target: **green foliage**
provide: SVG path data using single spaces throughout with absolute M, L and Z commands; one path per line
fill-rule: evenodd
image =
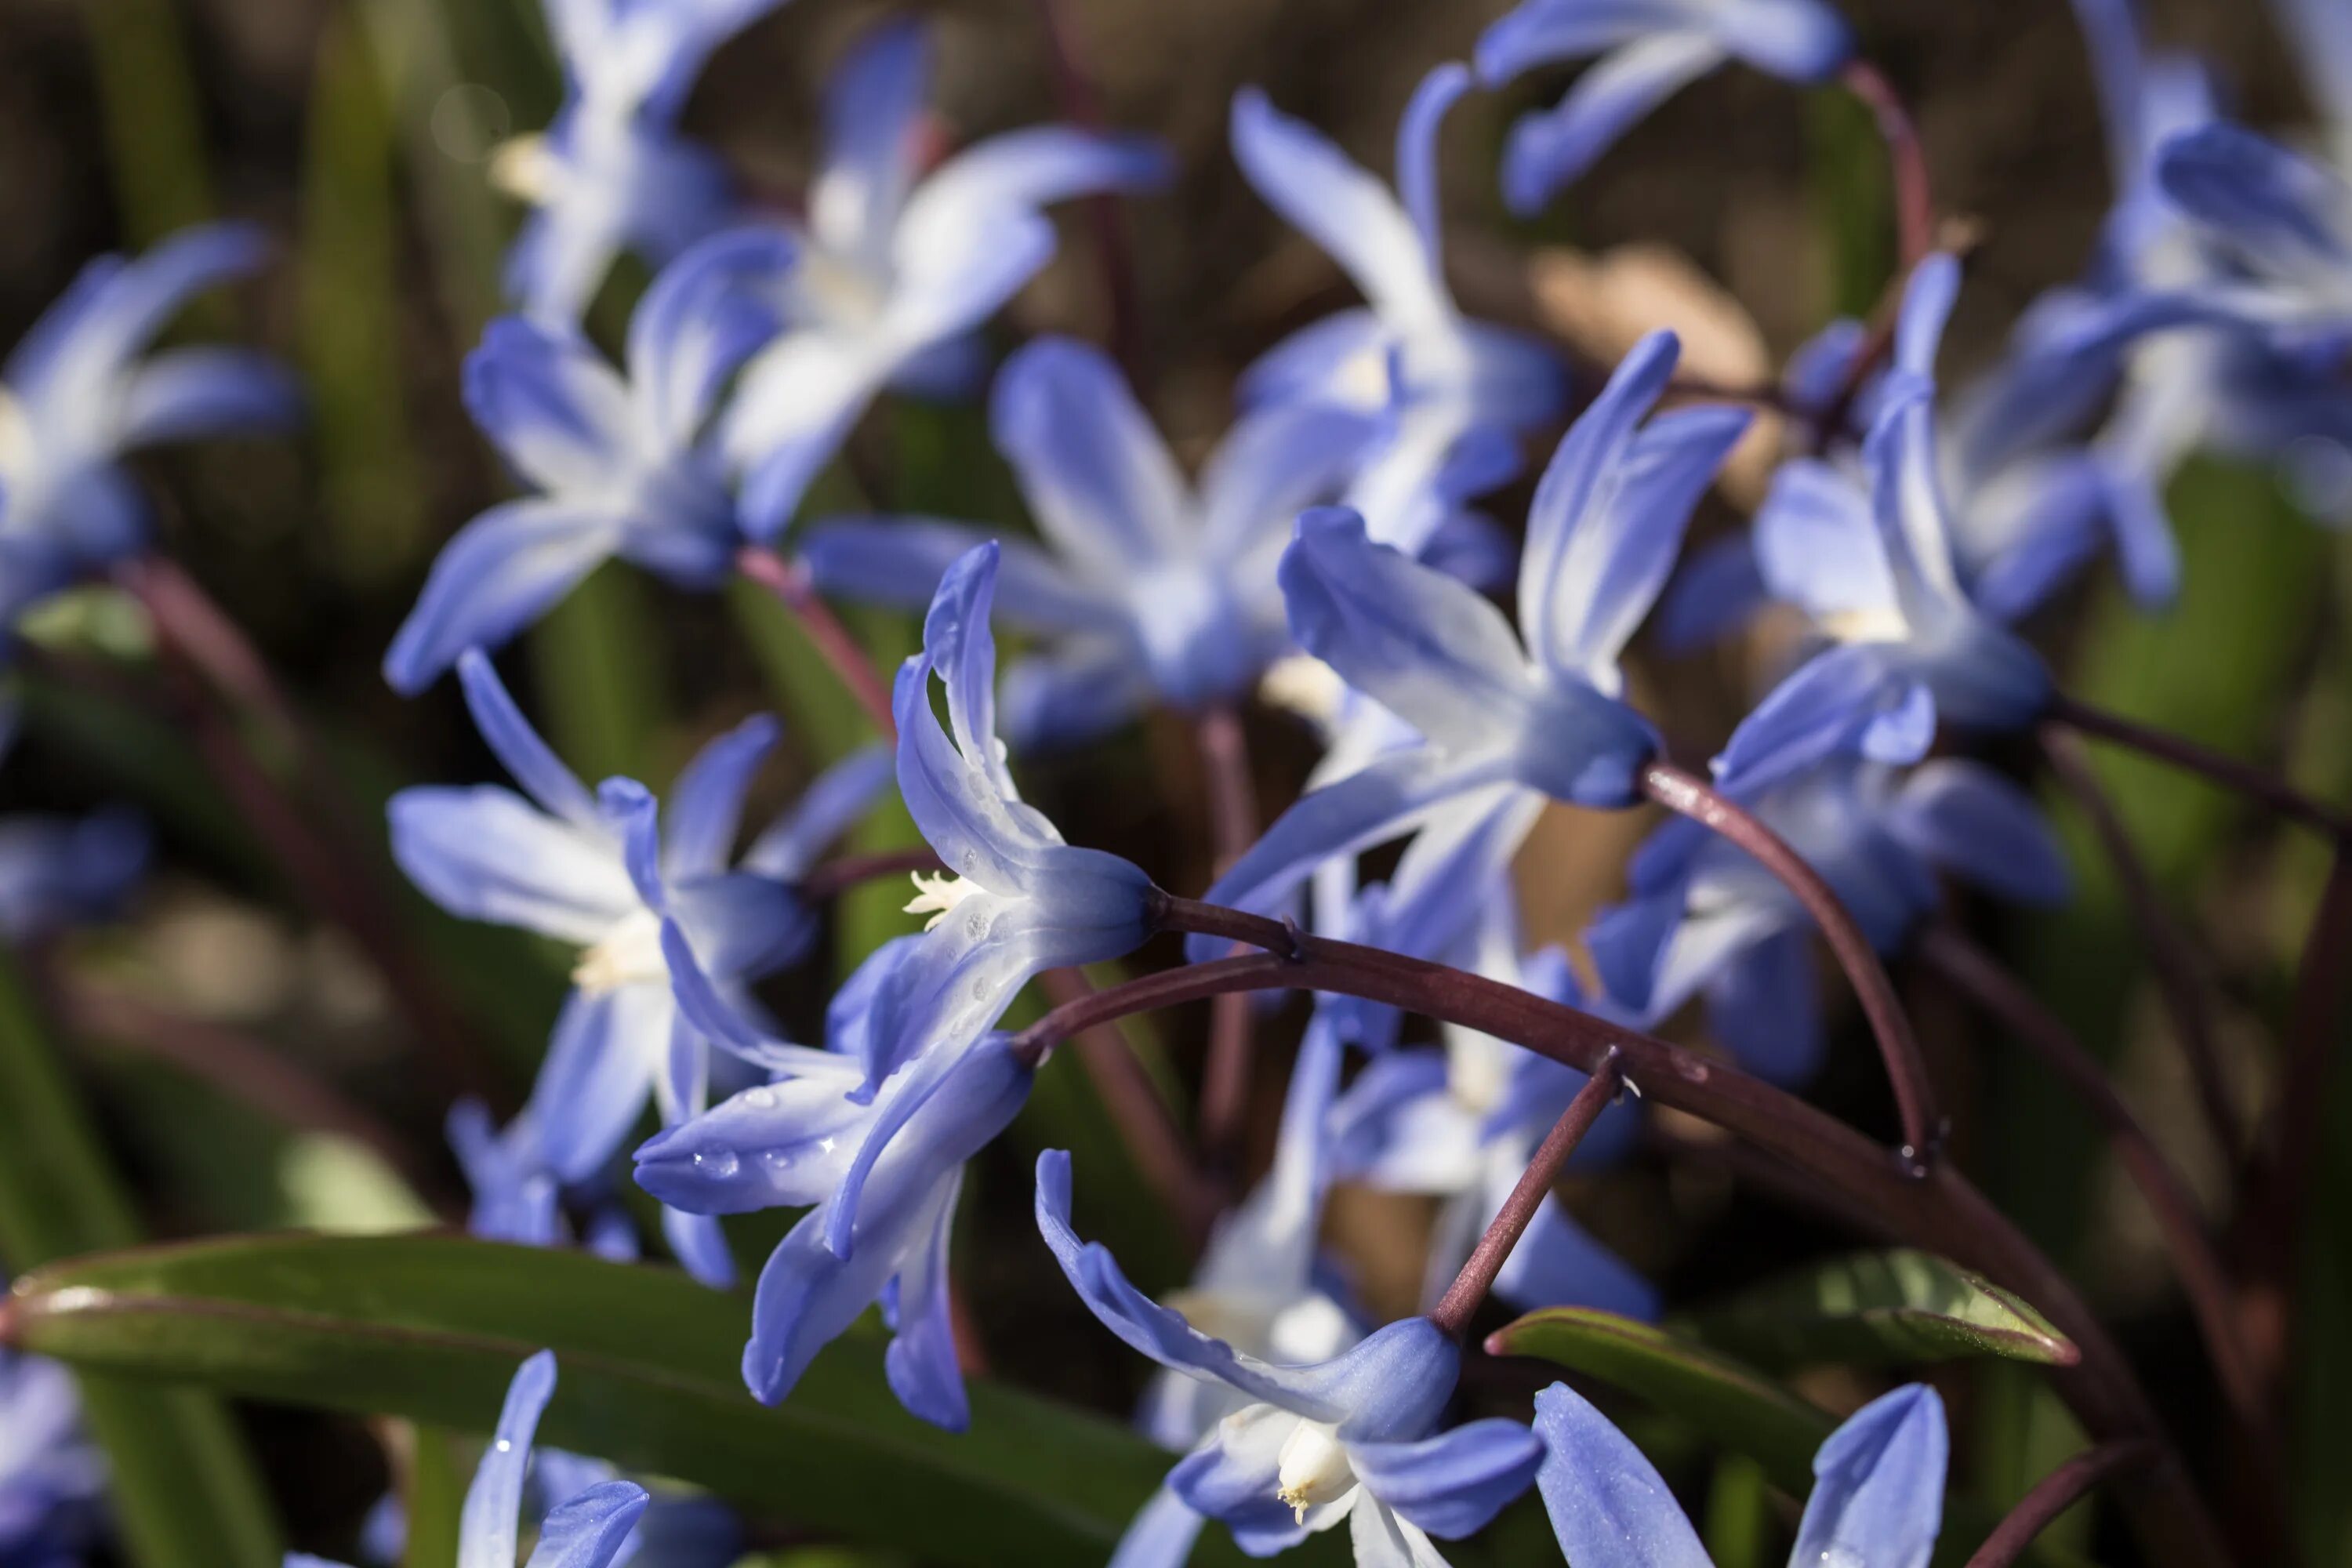
M 1689 1326 L 1699 1340 L 1762 1366 L 1781 1369 L 1820 1364 L 1897 1366 L 1978 1356 L 1993 1356 L 2048 1365 L 2074 1365 L 2081 1352 L 2034 1309 L 2014 1294 L 1928 1253 L 1902 1249 L 1855 1255 L 1791 1272 L 1693 1315 Z

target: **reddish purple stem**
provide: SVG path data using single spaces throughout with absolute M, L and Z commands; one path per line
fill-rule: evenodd
M 864 647 L 817 594 L 804 568 L 765 546 L 746 544 L 737 554 L 738 572 L 769 592 L 792 614 L 824 659 L 858 702 L 885 740 L 896 743 L 897 732 L 890 688 Z

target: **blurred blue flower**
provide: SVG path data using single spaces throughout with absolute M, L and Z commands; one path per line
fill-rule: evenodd
M 1676 821 L 1666 825 L 1638 850 L 1629 870 L 1632 898 L 1601 914 L 1588 937 L 1590 948 L 1612 998 L 1651 1026 L 1703 994 L 1713 1032 L 1745 1068 L 1778 1084 L 1800 1086 L 1814 1076 L 1824 1043 L 1811 953 L 1811 919 L 1784 885 L 1729 841 Z M 1717 787 L 1754 812 L 1827 881 L 1867 939 L 1885 955 L 1895 952 L 1940 902 L 1935 874 L 1942 870 L 2002 897 L 2039 905 L 2063 901 L 2070 882 L 2065 858 L 2041 811 L 2022 790 L 1979 763 L 1939 758 L 1900 776 L 1890 767 L 1845 752 L 1759 787 L 1732 770 L 1718 774 Z
M 192 296 L 258 268 L 268 253 L 260 232 L 240 225 L 215 225 L 183 231 L 135 260 L 109 255 L 89 262 L 0 366 L 0 616 L 12 623 L 26 605 L 146 547 L 151 520 L 149 503 L 121 459 L 133 450 L 161 442 L 281 428 L 292 423 L 300 406 L 294 381 L 281 367 L 254 350 L 209 346 L 145 352 Z
M 1789 1568 L 1927 1568 L 1940 1528 L 1948 1444 L 1942 1401 L 1925 1384 L 1909 1384 L 1880 1397 L 1855 1413 L 1824 1441 L 1812 1461 L 1816 1482 L 1800 1521 Z M 1710 1568 L 1712 1561 L 1664 1482 L 1644 1456 L 1594 1407 L 1561 1383 L 1537 1394 L 1536 1428 L 1546 1450 L 1537 1482 L 1562 1550 L 1576 1568 Z
M 1247 408 L 1298 400 L 1333 403 L 1385 420 L 1386 436 L 1370 453 L 1342 502 L 1363 516 L 1372 539 L 1422 555 L 1468 498 L 1507 482 L 1519 468 L 1516 438 L 1555 419 L 1566 402 L 1567 376 L 1556 354 L 1536 340 L 1462 316 L 1444 277 L 1435 141 L 1446 112 L 1471 83 L 1465 67 L 1448 62 L 1424 77 L 1400 121 L 1394 193 L 1308 125 L 1280 113 L 1255 88 L 1237 94 L 1232 109 L 1230 140 L 1244 174 L 1264 199 L 1333 259 L 1368 302 L 1307 325 L 1270 350 L 1245 372 L 1238 392 Z
M 145 873 L 152 843 L 144 818 L 126 807 L 105 807 L 79 818 L 28 813 L 0 816 L 0 941 L 21 944 L 71 927 L 107 920 L 117 912 Z M 0 757 L 13 749 L 20 715 L 14 701 L 0 697 Z
M 543 1350 L 523 1363 L 510 1383 L 498 1425 L 467 1491 L 460 1519 L 458 1557 L 469 1568 L 506 1568 L 516 1562 L 524 1498 L 537 1426 L 556 1387 L 557 1369 L 554 1355 Z M 540 1521 L 536 1544 L 525 1568 L 609 1568 L 627 1559 L 626 1548 L 651 1500 L 644 1488 L 624 1480 L 602 1479 L 554 1505 Z M 287 1568 L 337 1568 L 320 1559 L 293 1552 L 286 1560 Z
M 1057 126 L 1028 128 L 991 138 L 954 154 L 919 180 L 923 151 L 917 134 L 929 65 L 924 32 L 914 23 L 890 23 L 876 30 L 843 64 L 826 95 L 824 153 L 803 223 L 792 228 L 799 260 L 778 286 L 785 331 L 751 363 L 724 417 L 723 446 L 744 477 L 741 514 L 747 531 L 765 541 L 785 527 L 806 489 L 876 394 L 893 382 L 936 388 L 962 383 L 978 357 L 970 335 L 1045 265 L 1058 242 L 1044 207 L 1085 194 L 1155 187 L 1171 168 L 1157 142 Z
M 1519 632 L 1472 588 L 1369 539 L 1360 517 L 1330 508 L 1305 514 L 1279 572 L 1299 644 L 1424 737 L 1299 800 L 1215 885 L 1211 900 L 1270 910 L 1321 864 L 1407 832 L 1454 803 L 1510 811 L 1518 827 L 1496 851 L 1507 857 L 1544 796 L 1591 807 L 1622 807 L 1639 798 L 1639 772 L 1658 748 L 1652 727 L 1622 701 L 1618 659 L 1670 573 L 1689 514 L 1749 420 L 1746 410 L 1713 405 L 1671 411 L 1643 421 L 1670 378 L 1678 349 L 1673 334 L 1657 332 L 1639 344 L 1562 441 L 1534 497 L 1518 583 Z M 1211 954 L 1215 943 L 1193 939 L 1195 959 Z
M 1171 1474 L 1169 1486 L 1194 1511 L 1225 1521 L 1244 1552 L 1265 1556 L 1347 1520 L 1360 1568 L 1423 1568 L 1444 1561 L 1429 1538 L 1457 1539 L 1476 1532 L 1528 1486 L 1542 1453 L 1529 1429 L 1507 1419 L 1481 1420 L 1442 1432 L 1437 1427 L 1459 1378 L 1460 1348 L 1428 1318 L 1391 1323 L 1332 1359 L 1298 1365 L 1274 1364 L 1194 1328 L 1179 1313 L 1141 1295 L 1101 1245 L 1082 1243 L 1070 1227 L 1071 1167 L 1067 1152 L 1047 1150 L 1037 1162 L 1036 1216 L 1041 1233 L 1087 1308 L 1121 1340 L 1171 1371 L 1229 1390 L 1244 1405 L 1219 1422 Z
M 775 317 L 751 286 L 789 266 L 793 247 L 782 235 L 741 230 L 711 238 L 663 270 L 632 316 L 623 374 L 572 326 L 510 317 L 493 322 L 466 365 L 465 398 L 477 424 L 535 494 L 493 507 L 468 522 L 446 546 L 385 658 L 385 678 L 404 694 L 419 691 L 468 647 L 496 648 L 539 617 L 605 560 L 619 555 L 688 587 L 712 587 L 726 579 L 740 543 L 726 468 L 703 430 L 722 382 L 775 331 Z
M 620 254 L 633 252 L 656 268 L 731 220 L 735 209 L 727 172 L 713 153 L 675 132 L 675 123 L 709 53 L 782 0 L 546 0 L 548 22 L 565 77 L 565 100 L 546 133 L 519 137 L 499 149 L 489 166 L 492 182 L 532 208 L 507 259 L 507 293 L 530 318 L 555 330 L 576 329 Z
M 665 926 L 682 934 L 698 962 L 723 984 L 735 985 L 793 962 L 814 937 L 815 921 L 793 888 L 822 847 L 856 819 L 881 779 L 878 754 L 853 759 L 814 786 L 798 808 L 782 816 L 730 869 L 744 794 L 777 732 L 772 721 L 755 718 L 708 745 L 678 779 L 666 825 L 652 795 L 634 781 L 612 779 L 593 796 L 527 724 L 482 655 L 474 650 L 459 658 L 459 677 L 478 728 L 529 798 L 499 786 L 409 788 L 390 807 L 394 857 L 422 889 L 456 915 L 524 928 L 581 947 L 582 958 L 526 1114 L 544 1169 L 567 1184 L 586 1179 L 609 1161 L 652 1096 L 668 1125 L 701 1111 L 709 1095 L 709 1039 L 678 1013 L 664 944 Z M 675 1210 L 664 1215 L 672 1244 L 698 1277 L 722 1283 L 733 1270 L 715 1224 Z
M 2333 159 L 2339 167 L 2352 171 L 2352 14 L 2334 0 L 2271 0 L 2270 9 L 2291 47 L 2291 56 L 2303 75 L 2312 99 L 2326 119 Z
M 1512 129 L 1505 149 L 1502 179 L 1506 202 L 1520 216 L 1533 216 L 1559 191 L 1585 173 L 1615 141 L 1682 86 L 1733 59 L 1797 83 L 1816 83 L 1834 74 L 1853 54 L 1853 37 L 1840 15 L 1817 0 L 1525 0 L 1485 31 L 1475 58 L 1482 83 L 1496 88 L 1538 67 L 1598 56 L 1558 105 L 1523 116 Z
M 1197 491 L 1189 486 L 1114 365 L 1097 351 L 1070 340 L 1046 337 L 1025 345 L 999 372 L 992 402 L 995 443 L 1012 465 L 1051 553 L 1014 540 L 1001 546 L 1001 613 L 1018 627 L 1054 638 L 1046 653 L 1017 662 L 1006 674 L 1003 722 L 1014 749 L 1085 740 L 1132 716 L 1154 698 L 1184 710 L 1240 700 L 1290 642 L 1274 567 L 1300 509 L 1339 493 L 1370 433 L 1370 421 L 1333 405 L 1277 403 L 1244 418 L 1205 464 Z M 854 597 L 921 605 L 949 564 L 988 536 L 977 526 L 917 519 L 855 519 L 830 521 L 811 531 L 802 552 L 819 586 Z
M 81 1432 L 79 1405 L 70 1375 L 58 1364 L 0 1349 L 0 1560 L 16 1568 L 74 1568 L 92 1542 L 106 1479 L 106 1461 Z

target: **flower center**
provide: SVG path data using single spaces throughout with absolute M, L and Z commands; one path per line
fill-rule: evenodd
M 1332 667 L 1311 655 L 1302 653 L 1285 656 L 1267 668 L 1259 682 L 1259 694 L 1269 705 L 1284 708 L 1327 728 L 1335 723 L 1346 694 L 1345 684 Z
M 487 167 L 488 181 L 495 189 L 530 205 L 543 205 L 552 200 L 563 175 L 562 165 L 543 134 L 532 133 L 509 139 L 492 153 Z
M 916 897 L 904 906 L 903 912 L 913 914 L 929 914 L 924 929 L 928 931 L 935 928 L 965 900 L 985 891 L 979 885 L 956 874 L 915 872 L 912 880 L 917 889 Z
M 1303 1524 L 1309 1508 L 1337 1500 L 1357 1484 L 1348 1456 L 1332 1426 L 1303 1419 L 1283 1446 L 1277 1460 L 1278 1500 L 1293 1509 L 1295 1522 Z
M 583 951 L 571 978 L 582 990 L 601 994 L 630 984 L 667 981 L 668 969 L 660 946 L 660 921 L 650 910 L 641 910 L 622 920 L 600 941 Z

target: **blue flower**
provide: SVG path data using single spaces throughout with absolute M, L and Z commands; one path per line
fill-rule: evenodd
M 1319 1276 L 1318 1237 L 1325 1190 L 1330 1176 L 1329 1119 L 1344 1053 L 1329 1009 L 1320 1007 L 1306 1031 L 1292 1073 L 1272 1165 L 1264 1180 L 1215 1227 L 1189 1287 L 1164 1302 L 1192 1324 L 1250 1355 L 1292 1363 L 1326 1362 L 1362 1338 L 1356 1318 Z M 1235 1388 L 1164 1370 L 1152 1379 L 1139 1420 L 1156 1443 L 1179 1452 L 1192 1449 L 1251 1401 Z M 1111 1561 L 1111 1568 L 1182 1568 L 1204 1520 L 1170 1486 L 1165 1483 L 1134 1520 Z
M 1270 350 L 1244 374 L 1239 391 L 1246 407 L 1306 398 L 1385 417 L 1389 429 L 1342 500 L 1364 517 L 1372 539 L 1422 554 L 1468 498 L 1507 482 L 1518 469 L 1515 437 L 1555 419 L 1566 401 L 1566 375 L 1555 354 L 1534 340 L 1462 316 L 1444 278 L 1434 142 L 1447 110 L 1471 83 L 1466 68 L 1449 62 L 1425 76 L 1401 119 L 1397 142 L 1397 189 L 1393 193 L 1309 126 L 1279 113 L 1256 89 L 1236 94 L 1230 120 L 1234 157 L 1258 194 L 1338 263 L 1368 302 L 1307 326 Z
M 1037 1162 L 1036 1218 L 1043 1237 L 1089 1310 L 1121 1340 L 1171 1371 L 1233 1391 L 1246 1403 L 1217 1426 L 1171 1474 L 1170 1487 L 1194 1511 L 1225 1521 L 1244 1551 L 1265 1556 L 1348 1520 L 1360 1568 L 1421 1568 L 1444 1562 L 1429 1538 L 1457 1539 L 1477 1531 L 1528 1487 L 1542 1455 L 1528 1427 L 1506 1419 L 1482 1420 L 1440 1433 L 1438 1426 L 1458 1380 L 1461 1351 L 1426 1317 L 1391 1322 L 1335 1358 L 1302 1365 L 1273 1364 L 1191 1326 L 1182 1315 L 1141 1295 L 1102 1247 L 1082 1243 L 1070 1226 L 1071 1168 L 1067 1153 L 1048 1150 Z
M 749 286 L 789 265 L 793 247 L 780 235 L 743 230 L 714 237 L 663 270 L 632 316 L 624 375 L 573 327 L 513 317 L 495 321 L 466 364 L 465 396 L 476 422 L 535 494 L 484 511 L 449 541 L 385 658 L 386 679 L 404 694 L 420 690 L 469 647 L 497 647 L 535 620 L 607 558 L 622 556 L 687 587 L 712 587 L 726 578 L 740 543 L 726 468 L 703 430 L 721 383 L 774 329 L 774 315 Z
M 1197 491 L 1188 485 L 1115 367 L 1099 352 L 1067 339 L 1047 338 L 1028 344 L 1007 362 L 994 384 L 992 419 L 997 446 L 1011 462 L 1051 553 L 1013 541 L 1001 548 L 1000 605 L 1008 621 L 1055 638 L 1049 653 L 1015 664 L 1006 677 L 1004 725 L 1015 748 L 1081 741 L 1130 717 L 1154 697 L 1185 710 L 1239 700 L 1290 643 L 1274 566 L 1299 510 L 1339 493 L 1370 434 L 1370 421 L 1332 405 L 1279 403 L 1245 417 L 1204 467 Z M 855 596 L 919 605 L 949 564 L 986 537 L 973 526 L 908 518 L 837 521 L 812 531 L 803 552 L 819 586 Z
M 1790 1568 L 1927 1568 L 1941 1523 L 1948 1442 L 1941 1400 L 1925 1384 L 1909 1384 L 1863 1406 L 1825 1440 L 1812 1462 L 1817 1483 L 1806 1504 L 1789 1561 Z M 1655 1468 L 1604 1416 L 1562 1383 L 1538 1394 L 1536 1426 L 1546 1450 L 1537 1482 L 1562 1550 L 1576 1568 L 1710 1568 L 1711 1560 Z
M 2286 35 L 2295 64 L 2302 71 L 2313 100 L 2328 121 L 2334 157 L 2338 165 L 2352 170 L 2352 15 L 2331 0 L 2273 0 L 2270 7 L 2281 30 Z
M 510 1383 L 496 1430 L 469 1487 L 460 1518 L 458 1556 L 467 1568 L 508 1568 L 516 1562 L 533 1437 L 557 1382 L 554 1354 L 543 1350 L 524 1362 Z M 605 1479 L 552 1506 L 539 1524 L 537 1542 L 525 1568 L 608 1568 L 625 1556 L 625 1548 L 651 1501 L 646 1489 L 624 1480 Z M 297 1553 L 287 1556 L 287 1568 L 336 1568 L 321 1560 Z
M 1682 86 L 1733 59 L 1797 83 L 1816 83 L 1834 74 L 1853 54 L 1852 34 L 1837 13 L 1816 0 L 1525 0 L 1482 35 L 1475 56 L 1480 79 L 1489 87 L 1500 86 L 1541 65 L 1599 57 L 1557 106 L 1524 116 L 1512 129 L 1506 148 L 1502 177 L 1506 201 L 1519 216 L 1531 216 L 1596 162 L 1619 137 Z
M 79 1405 L 70 1375 L 58 1364 L 0 1349 L 0 1562 L 33 1568 L 71 1568 L 90 1542 L 106 1479 L 105 1460 L 81 1432 Z
M 110 806 L 75 819 L 23 813 L 0 818 L 0 940 L 20 944 L 68 927 L 105 920 L 117 910 L 146 870 L 152 837 L 142 818 L 128 809 Z
M 1664 584 L 1691 510 L 1748 422 L 1745 410 L 1717 406 L 1671 411 L 1643 422 L 1672 374 L 1678 346 L 1671 333 L 1656 333 L 1639 344 L 1562 441 L 1535 495 L 1518 584 L 1519 632 L 1472 588 L 1368 539 L 1362 519 L 1339 509 L 1307 513 L 1280 568 L 1293 630 L 1301 645 L 1424 737 L 1299 800 L 1210 891 L 1213 900 L 1268 910 L 1324 861 L 1402 835 L 1454 802 L 1510 809 L 1522 835 L 1544 796 L 1591 807 L 1622 807 L 1639 798 L 1639 772 L 1658 748 L 1652 727 L 1622 701 L 1618 658 Z M 1519 840 L 1509 835 L 1496 852 L 1507 856 Z M 1194 939 L 1196 959 L 1215 945 Z
M 148 501 L 120 459 L 132 450 L 163 442 L 282 427 L 292 423 L 299 405 L 294 382 L 280 367 L 254 351 L 210 346 L 145 352 L 190 297 L 259 268 L 268 251 L 260 233 L 243 226 L 217 225 L 184 231 L 135 261 L 113 255 L 93 260 L 25 336 L 0 370 L 0 612 L 12 621 L 25 606 L 145 547 L 151 521 Z
M 751 362 L 724 419 L 724 448 L 745 475 L 742 511 L 745 528 L 764 541 L 787 524 L 806 487 L 877 393 L 892 382 L 936 384 L 974 357 L 969 336 L 1047 263 L 1057 243 L 1045 206 L 1085 194 L 1153 187 L 1166 180 L 1170 163 L 1155 142 L 1055 126 L 1008 132 L 960 152 L 918 181 L 921 143 L 916 133 L 929 67 L 923 33 L 912 23 L 882 26 L 845 62 L 827 94 L 824 152 L 804 225 L 793 229 L 800 261 L 779 288 L 787 331 Z
M 530 318 L 558 330 L 577 326 L 619 255 L 629 250 L 657 266 L 729 222 L 734 207 L 727 173 L 716 157 L 673 129 L 696 78 L 711 51 L 781 0 L 669 0 L 652 5 L 627 0 L 547 0 L 548 21 L 564 69 L 567 97 L 547 133 L 519 138 L 500 149 L 490 165 L 492 182 L 533 208 L 507 260 L 506 290 Z
M 1703 994 L 1715 1034 L 1747 1069 L 1779 1084 L 1800 1086 L 1814 1076 L 1824 1042 L 1811 955 L 1811 919 L 1784 886 L 1742 851 L 1717 837 L 1669 824 L 1637 851 L 1630 871 L 1633 898 L 1599 917 L 1588 942 L 1612 997 L 1652 1026 Z M 2064 855 L 2030 796 L 1989 769 L 1960 758 L 1931 761 L 1905 776 L 1848 751 L 1760 787 L 1727 770 L 1717 786 L 1748 807 L 1823 876 L 1868 940 L 1884 954 L 1895 953 L 1939 904 L 1936 872 L 1946 871 L 2002 897 L 2042 905 L 2063 900 L 2070 884 Z
M 824 845 L 852 822 L 880 781 L 878 756 L 854 759 L 814 787 L 798 810 L 782 816 L 729 868 L 745 790 L 777 733 L 772 721 L 753 719 L 706 747 L 677 781 L 666 825 L 653 797 L 635 781 L 612 779 L 593 796 L 530 727 L 478 651 L 458 660 L 466 699 L 484 738 L 530 798 L 499 786 L 410 788 L 394 798 L 390 811 L 394 858 L 422 889 L 456 915 L 524 928 L 579 946 L 583 954 L 526 1115 L 548 1172 L 567 1184 L 585 1179 L 606 1163 L 653 1095 L 668 1124 L 699 1112 L 709 1093 L 709 1039 L 683 1018 L 673 997 L 664 926 L 682 933 L 697 962 L 725 984 L 736 984 L 793 962 L 814 937 L 815 921 L 793 888 Z M 675 1212 L 665 1218 L 683 1261 L 706 1279 L 726 1280 L 732 1268 L 714 1225 Z

